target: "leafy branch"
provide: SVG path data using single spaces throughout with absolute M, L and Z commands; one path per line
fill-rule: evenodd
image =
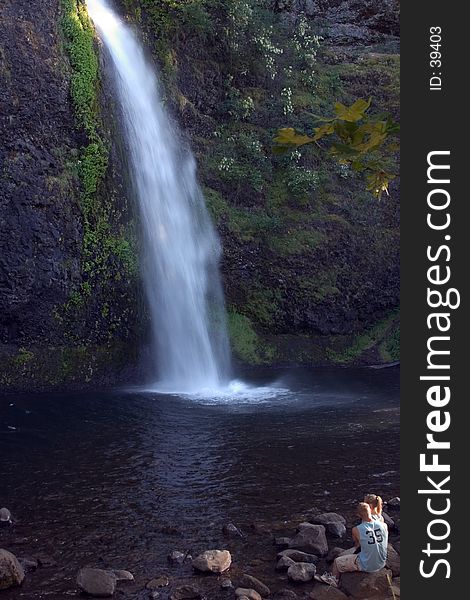
M 285 128 L 279 129 L 275 138 L 274 153 L 281 154 L 287 152 L 291 149 L 313 143 L 323 149 L 322 142 L 326 141 L 328 145 L 326 152 L 341 164 L 348 165 L 355 171 L 364 175 L 367 183 L 367 188 L 376 198 L 380 198 L 384 192 L 388 194 L 389 183 L 397 176 L 396 169 L 390 165 L 390 159 L 398 149 L 398 144 L 391 140 L 399 134 L 399 125 L 387 114 L 371 116 L 367 112 L 371 104 L 371 97 L 369 100 L 357 99 L 350 107 L 338 102 L 334 105 L 335 117 L 327 118 L 314 115 L 317 126 L 313 128 L 312 136 L 298 132 L 293 128 Z

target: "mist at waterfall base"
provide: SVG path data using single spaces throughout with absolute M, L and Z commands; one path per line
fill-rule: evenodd
M 112 76 L 117 98 L 117 106 L 122 121 L 132 180 L 140 211 L 143 237 L 143 275 L 151 319 L 154 365 L 158 380 L 149 390 L 177 394 L 190 394 L 227 397 L 247 393 L 248 389 L 241 381 L 231 381 L 231 364 L 223 293 L 219 275 L 220 243 L 208 213 L 202 193 L 197 181 L 195 160 L 162 105 L 162 97 L 154 65 L 147 60 L 141 45 L 128 25 L 121 20 L 104 0 L 87 0 L 88 11 L 112 63 Z

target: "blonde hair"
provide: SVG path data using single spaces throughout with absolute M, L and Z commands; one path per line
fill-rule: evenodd
M 371 508 L 369 504 L 365 502 L 360 502 L 357 507 L 357 515 L 363 519 L 368 518 L 370 519 L 371 515 Z
M 366 494 L 364 498 L 364 503 L 366 503 L 372 508 L 370 509 L 374 509 L 377 514 L 381 514 L 383 505 L 383 502 L 381 497 L 377 495 L 373 494 Z

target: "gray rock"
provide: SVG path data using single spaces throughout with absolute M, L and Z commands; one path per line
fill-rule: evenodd
M 154 578 L 147 583 L 146 586 L 147 589 L 154 590 L 160 588 L 166 587 L 169 585 L 170 581 L 169 577 L 165 575 L 164 575 Z
M 297 594 L 291 590 L 287 589 L 282 589 L 280 590 L 274 594 L 274 600 L 298 600 L 298 597 L 299 598 Z
M 387 556 L 386 567 L 392 571 L 393 578 L 400 576 L 400 556 L 391 544 L 388 544 L 387 552 Z
M 226 578 L 222 580 L 221 584 L 221 588 L 224 589 L 229 589 L 233 588 L 233 585 L 231 580 L 227 578 Z
M 390 530 L 394 529 L 395 527 L 395 523 L 393 519 L 385 512 L 382 512 L 382 515 L 384 519 L 384 521 Z
M 316 584 L 313 591 L 308 596 L 309 600 L 347 600 L 348 597 L 340 590 L 331 586 L 327 585 L 320 584 Z
M 326 533 L 334 537 L 341 538 L 346 535 L 346 521 L 344 517 L 336 513 L 330 513 L 325 513 L 315 516 L 310 519 L 311 523 L 316 524 L 325 525 Z
M 177 550 L 173 550 L 168 556 L 168 561 L 172 564 L 179 564 L 179 565 L 183 564 L 186 558 L 186 554 L 180 551 Z
M 238 583 L 240 588 L 247 588 L 254 589 L 260 596 L 265 597 L 269 596 L 271 592 L 270 593 L 270 588 L 258 579 L 252 576 L 247 574 L 243 574 Z
M 14 554 L 4 549 L 0 549 L 0 590 L 8 589 L 8 588 L 21 585 L 25 576 L 23 568 Z
M 171 596 L 171 600 L 194 600 L 202 598 L 201 592 L 195 586 L 191 585 L 184 585 L 179 587 L 173 592 Z
M 256 590 L 247 588 L 237 588 L 235 591 L 237 598 L 247 598 L 250 600 L 262 600 L 261 596 Z
M 385 568 L 377 572 L 373 573 L 352 572 L 354 573 L 343 573 L 341 576 L 341 588 L 346 594 L 358 599 L 372 598 L 375 596 L 381 596 L 386 597 L 390 590 L 389 583 L 387 575 L 391 577 L 391 571 Z
M 35 556 L 35 559 L 37 559 L 39 566 L 43 568 L 48 568 L 56 566 L 57 564 L 56 560 L 50 556 L 45 554 L 39 554 Z
M 278 559 L 280 559 L 284 556 L 289 558 L 295 562 L 299 562 L 310 563 L 314 564 L 318 562 L 319 557 L 315 555 L 306 553 L 299 550 L 293 549 L 286 549 L 278 554 Z
M 203 572 L 221 573 L 227 570 L 231 564 L 231 556 L 229 551 L 225 550 L 208 550 L 201 554 L 192 561 L 192 565 L 195 570 Z
M 395 497 L 387 501 L 387 508 L 393 510 L 400 510 L 400 497 Z
M 3 523 L 11 523 L 12 521 L 11 512 L 6 508 L 4 507 L 0 509 L 0 522 Z
M 335 547 L 331 549 L 330 550 L 326 558 L 327 562 L 332 562 L 345 551 L 345 549 L 340 547 Z
M 280 558 L 275 567 L 276 571 L 287 571 L 289 567 L 290 567 L 296 564 L 291 558 L 284 556 Z
M 81 568 L 77 576 L 77 584 L 80 589 L 92 596 L 97 597 L 108 597 L 113 595 L 116 587 L 116 578 L 113 573 L 101 569 L 93 568 Z
M 309 524 L 302 524 L 299 531 L 295 537 L 290 540 L 289 548 L 296 549 L 312 554 L 320 556 L 325 556 L 328 552 L 328 545 L 325 532 L 325 528 L 323 525 Z
M 400 540 L 399 540 L 395 542 L 394 541 L 393 546 L 394 548 L 399 555 L 400 553 Z
M 239 537 L 243 538 L 244 537 L 241 531 L 232 523 L 223 524 L 222 531 L 225 537 Z
M 312 580 L 316 572 L 316 566 L 310 563 L 295 563 L 294 565 L 290 566 L 287 572 L 287 576 L 291 581 L 300 583 L 301 582 L 307 582 Z
M 288 548 L 291 538 L 285 537 L 277 537 L 274 539 L 274 543 L 277 547 L 282 548 Z
M 126 570 L 113 570 L 112 572 L 115 576 L 117 581 L 133 581 L 134 577 L 132 573 Z

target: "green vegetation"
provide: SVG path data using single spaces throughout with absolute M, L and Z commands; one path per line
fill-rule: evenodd
M 87 12 L 85 3 L 81 0 L 61 0 L 62 15 L 61 24 L 65 48 L 71 65 L 71 95 L 78 129 L 85 133 L 88 143 L 82 148 L 78 159 L 72 168 L 78 177 L 81 189 L 80 202 L 83 218 L 83 236 L 82 271 L 84 280 L 72 294 L 64 307 L 65 313 L 71 313 L 83 307 L 94 292 L 95 287 L 104 283 L 112 270 L 116 273 L 114 277 L 121 278 L 121 272 L 129 276 L 134 276 L 137 270 L 136 252 L 130 234 L 121 227 L 118 235 L 113 230 L 112 222 L 114 209 L 110 200 L 99 193 L 107 171 L 108 165 L 108 144 L 103 138 L 99 96 L 99 64 L 94 45 L 94 29 Z M 122 266 L 121 270 L 110 269 L 110 265 L 117 259 Z
M 396 323 L 398 316 L 398 312 L 394 311 L 391 315 L 386 318 L 381 320 L 371 328 L 363 334 L 359 335 L 351 345 L 341 352 L 331 350 L 329 353 L 330 358 L 333 362 L 341 364 L 348 364 L 362 356 L 365 352 L 378 346 L 379 350 L 379 357 L 385 362 L 390 362 L 399 359 L 399 353 L 398 349 L 399 341 L 399 329 Z
M 354 171 L 365 174 L 368 189 L 379 200 L 384 191 L 388 194 L 389 183 L 397 175 L 390 170 L 391 154 L 397 151 L 398 147 L 390 142 L 391 136 L 398 135 L 399 125 L 388 115 L 380 115 L 371 117 L 367 112 L 371 104 L 371 100 L 358 99 L 350 107 L 339 102 L 335 103 L 335 116 L 330 118 L 316 117 L 317 126 L 313 128 L 313 134 L 309 135 L 297 133 L 294 128 L 281 128 L 274 140 L 276 144 L 274 150 L 279 153 L 284 153 L 290 149 L 314 143 L 318 145 L 320 141 L 332 136 L 334 140 L 329 145 L 328 150 L 330 155 L 338 161 L 340 165 L 350 166 Z
M 228 311 L 228 325 L 232 348 L 237 357 L 245 362 L 253 364 L 259 364 L 268 363 L 274 359 L 274 349 L 267 343 L 262 344 L 251 323 L 250 319 L 244 315 L 233 311 Z

